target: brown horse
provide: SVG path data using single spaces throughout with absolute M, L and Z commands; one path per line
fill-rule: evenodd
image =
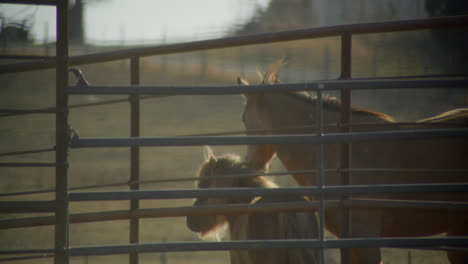
M 219 232 L 222 226 L 228 225 L 231 240 L 293 239 L 318 238 L 318 222 L 316 213 L 257 213 L 255 214 L 230 215 L 188 216 L 186 222 L 190 230 L 199 233 L 203 236 Z M 208 159 L 202 164 L 198 175 L 199 179 L 197 183 L 197 188 L 240 188 L 244 187 L 265 188 L 278 188 L 275 183 L 263 176 L 251 177 L 222 177 L 231 174 L 249 173 L 245 162 L 241 162 L 240 157 L 232 154 L 216 157 L 209 151 Z M 271 249 L 231 250 L 230 255 L 231 263 L 235 264 L 286 263 L 297 263 L 301 264 L 312 263 L 318 263 L 319 254 L 317 249 L 309 248 L 301 249 Z M 304 197 L 267 198 L 249 197 L 245 198 L 224 198 L 196 199 L 194 206 L 219 204 L 258 204 L 284 202 L 307 201 Z
M 420 168 L 437 169 L 439 172 L 426 172 L 415 170 L 397 174 L 393 172 L 367 172 L 363 171 L 353 172 L 351 185 L 429 183 L 467 182 L 466 170 L 468 166 L 468 137 L 459 139 L 422 140 L 404 141 L 374 141 L 353 143 L 351 149 L 351 163 L 353 168 L 388 168 L 411 169 Z M 385 237 L 408 236 L 426 236 L 445 232 L 449 235 L 468 235 L 468 216 L 467 212 L 403 209 L 353 209 L 351 211 L 351 237 Z M 316 98 L 305 92 L 276 92 L 268 93 L 244 94 L 245 106 L 242 119 L 249 134 L 314 134 Z M 280 144 L 276 145 L 248 145 L 247 161 L 252 171 L 267 171 L 270 160 L 276 155 L 289 172 L 314 169 L 316 164 L 316 149 L 314 144 L 293 145 Z M 352 132 L 375 131 L 389 129 L 397 129 L 391 116 L 352 106 L 352 123 L 368 124 L 352 127 Z M 466 194 L 414 194 L 412 195 L 387 195 L 359 196 L 389 199 L 456 201 L 468 201 Z M 340 100 L 324 96 L 323 101 L 323 116 L 324 124 L 338 124 L 340 120 Z M 377 263 L 381 261 L 379 248 L 369 249 L 352 249 L 352 263 Z M 324 149 L 324 168 L 340 168 L 340 144 L 325 144 Z M 419 126 L 434 122 L 456 121 L 467 126 L 466 110 L 449 113 L 422 121 Z M 325 227 L 336 236 L 339 232 L 340 215 L 338 209 L 326 208 L 325 213 Z M 294 180 L 301 186 L 316 185 L 314 174 L 293 173 Z M 448 253 L 451 263 L 468 263 L 468 254 L 452 251 Z M 336 172 L 325 174 L 325 185 L 340 185 L 340 174 Z M 265 74 L 262 84 L 279 83 L 277 71 L 270 71 Z M 331 127 L 324 125 L 324 133 L 335 133 L 340 132 L 336 125 Z M 441 172 L 440 169 L 452 169 L 452 172 Z M 239 85 L 248 83 L 239 78 Z

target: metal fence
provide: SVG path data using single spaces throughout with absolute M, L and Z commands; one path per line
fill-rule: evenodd
M 422 88 L 440 87 L 468 88 L 468 76 L 401 76 L 397 78 L 351 79 L 351 39 L 354 34 L 362 34 L 468 26 L 468 16 L 453 17 L 327 27 L 251 35 L 153 47 L 134 48 L 96 54 L 68 57 L 68 1 L 36 0 L 24 0 L 20 3 L 57 5 L 57 54 L 54 60 L 48 60 L 0 66 L 0 74 L 56 68 L 56 108 L 28 110 L 2 110 L 2 116 L 35 113 L 56 114 L 56 146 L 52 149 L 41 149 L 36 152 L 56 151 L 56 163 L 2 163 L 0 166 L 56 166 L 56 186 L 54 190 L 41 190 L 32 193 L 55 192 L 55 200 L 28 202 L 0 202 L 0 212 L 8 213 L 54 212 L 55 216 L 0 220 L 0 229 L 33 226 L 55 225 L 55 247 L 51 249 L 0 251 L 4 255 L 27 255 L 18 257 L 0 259 L 4 261 L 50 257 L 54 257 L 55 263 L 68 263 L 70 256 L 129 254 L 131 264 L 138 263 L 138 253 L 244 249 L 255 248 L 283 248 L 312 247 L 323 248 L 342 248 L 342 263 L 349 262 L 349 253 L 346 249 L 353 247 L 465 247 L 468 243 L 468 237 L 430 238 L 378 238 L 368 239 L 348 238 L 349 226 L 343 226 L 341 232 L 343 238 L 336 240 L 325 240 L 323 235 L 324 207 L 336 207 L 343 203 L 343 219 L 349 219 L 349 208 L 356 206 L 401 208 L 436 208 L 442 210 L 468 210 L 467 203 L 446 202 L 379 200 L 366 199 L 324 200 L 325 195 L 333 194 L 344 197 L 355 194 L 468 191 L 468 184 L 427 184 L 356 186 L 349 185 L 350 161 L 350 143 L 369 140 L 451 138 L 468 137 L 468 128 L 434 128 L 380 132 L 350 133 L 351 90 L 359 89 Z M 342 134 L 323 134 L 322 103 L 317 103 L 317 135 L 231 136 L 209 135 L 201 136 L 140 138 L 140 100 L 144 99 L 143 95 L 160 96 L 173 95 L 230 94 L 281 91 L 316 91 L 319 101 L 324 90 L 341 90 L 342 105 L 340 126 Z M 268 144 L 297 144 L 312 143 L 317 144 L 317 168 L 308 172 L 316 174 L 318 185 L 313 187 L 266 189 L 221 189 L 154 191 L 140 191 L 139 171 L 139 147 Z M 140 58 L 147 56 L 286 41 L 326 37 L 341 36 L 341 80 L 288 84 L 211 87 L 140 86 Z M 320 239 L 300 240 L 248 241 L 139 244 L 139 219 L 201 214 L 297 211 L 318 210 L 320 218 Z M 111 192 L 69 192 L 68 171 L 68 152 L 74 148 L 92 148 L 97 147 L 130 147 L 131 181 L 114 185 L 129 185 L 131 191 Z M 131 131 L 129 138 L 80 138 L 68 127 L 68 110 L 73 107 L 68 104 L 68 97 L 76 94 L 117 94 L 130 95 Z M 171 199 L 226 196 L 251 196 L 251 194 L 269 196 L 293 194 L 314 195 L 320 198 L 316 203 L 281 203 L 274 205 L 235 205 L 227 207 L 212 206 L 203 208 L 183 207 L 141 209 L 138 201 L 142 199 Z M 69 243 L 69 224 L 74 223 L 117 220 L 130 219 L 130 244 L 118 246 L 93 246 L 70 248 Z M 131 86 L 68 86 L 68 66 L 129 59 L 131 71 Z M 341 170 L 342 186 L 324 186 L 323 147 L 327 143 L 341 143 Z M 77 201 L 100 201 L 104 200 L 130 200 L 130 210 L 69 214 L 69 203 Z M 3 153 L 2 155 L 23 154 L 27 152 Z M 100 186 L 83 186 L 75 189 L 86 189 Z M 105 102 L 113 103 L 119 100 Z

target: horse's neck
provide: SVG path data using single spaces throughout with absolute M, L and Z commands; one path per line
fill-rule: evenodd
M 248 238 L 248 228 L 249 216 L 247 215 L 231 215 L 227 217 L 227 218 L 229 225 L 230 240 L 247 240 Z
M 229 225 L 230 240 L 248 240 L 248 233 L 249 215 L 231 215 L 227 217 Z M 252 263 L 247 250 L 230 250 L 230 256 L 231 264 L 250 264 Z
M 263 100 L 259 102 L 258 108 L 264 116 L 265 121 L 269 120 L 273 127 L 280 128 L 287 126 L 297 127 L 302 126 L 315 125 L 316 117 L 316 102 L 313 98 L 300 93 L 268 93 L 263 96 Z M 358 123 L 385 123 L 392 122 L 392 118 L 384 114 L 357 107 L 352 107 L 352 121 Z M 341 119 L 341 115 L 340 102 L 331 98 L 324 98 L 323 103 L 323 119 L 325 123 L 339 123 Z

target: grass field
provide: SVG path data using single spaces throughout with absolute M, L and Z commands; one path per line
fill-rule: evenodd
M 330 63 L 327 67 L 330 78 L 336 77 L 338 70 L 339 43 L 336 38 L 322 41 L 266 45 L 269 49 L 255 46 L 242 49 L 242 55 L 248 57 L 257 52 L 264 52 L 263 60 L 247 60 L 248 64 L 241 64 L 233 59 L 239 55 L 239 49 L 228 49 L 210 52 L 183 55 L 187 57 L 150 58 L 142 60 L 141 84 L 149 85 L 233 85 L 238 72 L 244 71 L 249 79 L 258 80 L 254 68 L 262 70 L 285 54 L 289 61 L 286 71 L 291 72 L 287 77 L 289 82 L 322 78 L 325 66 L 320 61 L 325 46 L 329 48 Z M 241 113 L 243 106 L 242 98 L 238 95 L 223 96 L 184 96 L 146 99 L 141 102 L 141 136 L 148 137 L 182 135 L 212 132 L 242 130 Z M 463 95 L 449 91 L 429 91 L 422 94 L 418 91 L 387 91 L 376 93 L 353 93 L 353 100 L 357 104 L 394 115 L 397 120 L 412 120 L 432 115 L 464 104 Z M 125 182 L 129 180 L 129 149 L 77 149 L 71 151 L 69 176 L 71 187 L 106 183 Z M 0 75 L 0 108 L 13 109 L 50 107 L 54 105 L 55 73 L 51 70 L 34 72 Z M 0 118 L 0 153 L 53 147 L 55 120 L 54 115 L 24 115 Z M 141 148 L 141 180 L 194 177 L 203 158 L 203 147 L 167 148 Z M 129 102 L 124 102 L 105 106 L 70 109 L 70 123 L 80 137 L 129 137 Z M 128 244 L 129 221 L 113 221 L 71 225 L 70 234 L 71 246 Z M 16 192 L 54 188 L 54 168 L 8 168 L 0 167 L 0 193 Z M 198 237 L 187 229 L 183 218 L 141 219 L 140 243 L 199 241 Z M 35 227 L 6 230 L 0 230 L 0 250 L 53 248 L 53 227 Z M 97 85 L 127 85 L 130 79 L 128 62 L 115 62 L 80 67 L 90 82 Z M 167 257 L 167 263 L 227 263 L 227 252 L 197 252 L 199 253 L 144 254 L 140 256 L 141 263 L 163 263 L 162 258 Z M 124 209 L 128 209 L 129 202 L 71 203 L 70 212 L 74 213 Z M 363 43 L 356 41 L 353 46 L 357 60 L 362 63 L 355 68 L 358 76 L 370 75 L 371 54 Z M 411 251 L 412 263 L 448 263 L 443 253 Z M 54 162 L 54 153 L 6 157 L 0 157 L 0 162 Z M 124 255 L 106 257 L 72 258 L 71 263 L 128 263 L 128 257 Z M 178 182 L 142 185 L 142 189 L 156 190 L 163 189 L 193 189 L 193 182 Z M 407 263 L 408 250 L 384 250 L 384 263 Z M 170 200 L 166 201 L 143 201 L 140 206 L 147 208 L 190 205 L 192 200 Z M 70 97 L 70 105 L 126 97 L 82 96 Z M 28 200 L 55 199 L 52 193 L 7 197 L 0 200 Z M 216 154 L 231 152 L 243 155 L 246 147 L 213 147 Z M 389 64 L 383 63 L 379 71 L 396 75 L 399 66 L 389 60 Z M 295 185 L 289 177 L 280 177 L 277 181 L 283 186 Z M 406 74 L 420 74 L 422 67 L 407 66 Z M 52 259 L 40 259 L 31 261 L 18 261 L 14 263 L 52 263 Z M 309 55 L 304 57 L 292 51 L 297 49 L 311 48 Z M 311 74 L 294 75 L 295 69 L 310 70 Z M 0 219 L 32 216 L 1 214 Z M 123 186 L 94 190 L 128 190 Z M 336 250 L 330 257 L 330 263 L 337 263 Z M 276 160 L 271 170 L 283 170 Z M 205 55 L 208 61 L 200 63 L 198 58 Z M 389 55 L 382 55 L 381 60 L 388 60 Z M 215 64 L 224 61 L 222 67 Z M 70 83 L 75 81 L 70 74 Z

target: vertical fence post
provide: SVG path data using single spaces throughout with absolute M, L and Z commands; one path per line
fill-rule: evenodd
M 55 215 L 56 219 L 55 226 L 55 239 L 54 246 L 56 251 L 54 259 L 54 264 L 65 264 L 69 263 L 69 256 L 68 252 L 69 242 L 69 226 L 68 183 L 68 150 L 69 145 L 68 112 L 68 96 L 67 92 L 68 80 L 68 1 L 57 1 L 56 11 L 57 29 L 56 58 L 57 62 L 56 69 L 56 108 L 59 110 L 56 115 L 56 172 L 55 195 L 56 210 Z
M 324 48 L 323 66 L 323 77 L 321 77 L 325 80 L 328 80 L 329 78 L 330 58 L 329 53 L 329 48 L 327 43 Z
M 321 242 L 320 255 L 320 264 L 325 263 L 325 257 L 323 243 L 325 238 L 324 235 L 325 221 L 324 208 L 324 196 L 323 192 L 324 182 L 324 147 L 321 141 L 317 146 L 317 160 L 316 158 L 317 166 L 317 170 L 316 179 L 317 185 L 319 192 L 319 227 L 319 239 L 322 243 Z M 323 136 L 323 120 L 322 91 L 320 85 L 317 91 L 316 117 L 316 132 L 318 136 Z
M 130 131 L 131 137 L 140 137 L 140 104 L 139 95 L 130 95 Z M 131 190 L 139 190 L 139 147 L 133 145 L 130 150 L 130 182 L 129 186 Z M 140 85 L 140 57 L 132 57 L 130 61 L 130 69 L 131 85 Z M 130 243 L 135 244 L 139 243 L 139 218 L 130 217 Z M 138 253 L 132 252 L 129 256 L 130 264 L 138 264 Z M 139 208 L 139 200 L 130 200 L 130 210 L 132 211 Z
M 341 37 L 341 74 L 340 79 L 347 79 L 351 78 L 351 49 L 352 37 L 350 32 L 344 32 Z M 351 119 L 351 90 L 347 89 L 341 89 L 341 101 L 342 105 L 341 112 L 341 132 L 346 133 L 351 131 L 350 123 Z M 351 182 L 351 174 L 347 169 L 351 167 L 351 143 L 343 143 L 341 146 L 341 167 L 343 170 L 341 173 L 341 185 L 349 185 Z M 342 206 L 340 211 L 341 215 L 340 232 L 340 237 L 344 238 L 349 236 L 351 228 L 350 217 L 350 209 Z M 351 256 L 349 247 L 340 249 L 341 257 L 341 263 L 346 264 L 350 263 L 350 258 Z M 348 198 L 347 196 L 342 196 L 340 201 L 342 201 Z

